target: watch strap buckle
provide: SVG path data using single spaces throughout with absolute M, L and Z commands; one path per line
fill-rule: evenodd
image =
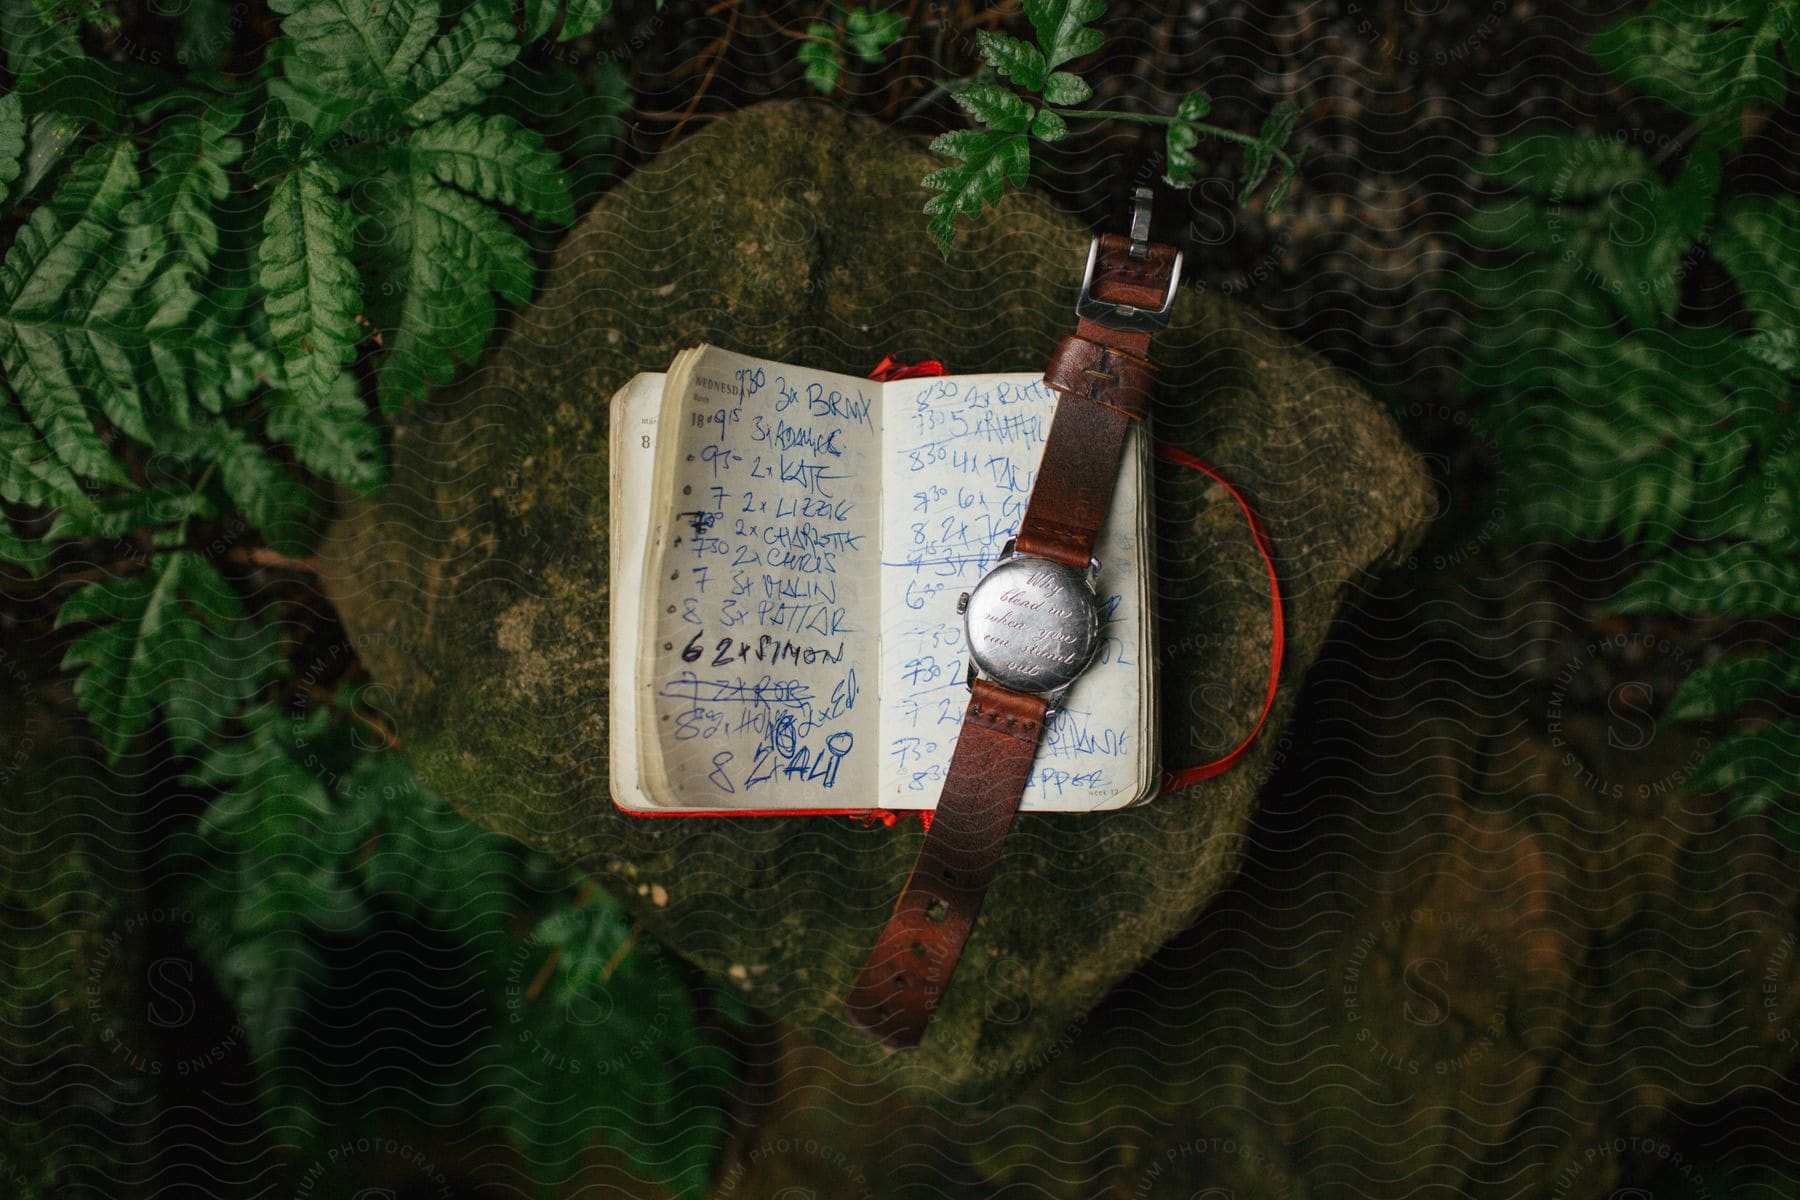
M 1184 256 L 1178 251 L 1174 251 L 1168 279 L 1156 307 L 1100 298 L 1094 295 L 1096 269 L 1100 261 L 1102 239 L 1096 236 L 1091 243 L 1076 304 L 1077 317 L 1117 330 L 1129 332 L 1158 332 L 1168 325 L 1180 279 Z M 1135 192 L 1126 256 L 1136 263 L 1148 263 L 1151 257 L 1149 236 L 1152 193 L 1149 188 L 1140 188 Z

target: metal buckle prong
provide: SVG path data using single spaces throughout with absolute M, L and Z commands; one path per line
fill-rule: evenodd
M 1149 187 L 1138 187 L 1134 193 L 1132 214 L 1129 230 L 1130 245 L 1128 252 L 1133 259 L 1142 260 L 1148 258 L 1153 192 Z

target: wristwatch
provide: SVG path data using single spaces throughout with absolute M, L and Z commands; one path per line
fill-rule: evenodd
M 887 923 L 845 1000 L 852 1025 L 897 1049 L 917 1045 L 950 980 L 1000 857 L 1002 844 L 1021 802 L 1043 731 L 1069 687 L 1088 667 L 1099 644 L 1100 611 L 1093 546 L 1111 503 L 1130 428 L 1147 415 L 1156 373 L 1147 356 L 1151 336 L 1167 324 L 1179 281 L 1182 256 L 1173 246 L 1148 241 L 1151 191 L 1137 189 L 1129 236 L 1110 234 L 1093 239 L 1076 305 L 1078 328 L 1060 340 L 1043 375 L 1059 396 L 1040 465 L 1019 529 L 975 586 L 959 598 L 968 655 L 970 698 L 939 800 L 931 816 L 918 860 Z

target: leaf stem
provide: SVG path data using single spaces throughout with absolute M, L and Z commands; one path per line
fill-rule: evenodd
M 1652 167 L 1660 167 L 1667 159 L 1707 126 L 1708 122 L 1706 117 L 1696 119 L 1672 140 L 1664 146 L 1649 160 Z
M 216 458 L 209 462 L 196 483 L 193 490 L 195 494 L 203 493 L 206 487 L 216 470 L 218 463 Z M 185 544 L 188 526 L 193 514 L 191 509 L 182 519 L 178 528 L 175 541 L 179 545 Z
M 1206 122 L 1187 120 L 1171 115 L 1138 113 L 1121 110 L 1064 109 L 1055 107 L 1054 111 L 1064 118 L 1095 120 L 1119 119 L 1158 125 L 1185 125 L 1197 131 L 1245 146 L 1266 145 L 1258 137 Z M 1280 147 L 1269 146 L 1286 170 L 1295 170 L 1295 160 Z

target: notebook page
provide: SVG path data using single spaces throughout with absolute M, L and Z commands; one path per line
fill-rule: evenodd
M 956 597 L 973 586 L 1019 526 L 1051 423 L 1057 397 L 1036 375 L 1014 374 L 917 379 L 887 384 L 884 394 L 881 695 L 882 798 L 886 808 L 927 808 L 935 806 L 968 702 L 966 652 Z M 1026 788 L 1022 809 L 1070 811 L 1124 806 L 1142 797 L 1155 771 L 1155 724 L 1146 665 L 1150 659 L 1149 584 L 1144 564 L 1148 479 L 1142 429 L 1133 427 L 1109 518 L 1097 541 L 1103 640 L 1094 664 L 1067 692 L 1063 711 L 1050 723 Z
M 647 541 L 643 532 L 655 519 L 652 503 L 655 449 L 666 376 L 662 373 L 643 373 L 634 377 L 612 398 L 610 414 L 610 488 L 609 534 L 611 550 L 609 568 L 611 624 L 609 647 L 610 710 L 609 715 L 610 786 L 614 802 L 623 808 L 646 809 L 657 806 L 641 785 L 638 746 L 638 690 L 635 686 Z
M 639 674 L 640 742 L 646 752 L 645 790 L 675 797 L 682 807 L 740 809 L 868 806 L 877 781 L 876 626 L 879 613 L 879 522 L 878 385 L 706 347 L 671 375 L 659 432 L 655 496 L 673 514 L 651 548 Z

